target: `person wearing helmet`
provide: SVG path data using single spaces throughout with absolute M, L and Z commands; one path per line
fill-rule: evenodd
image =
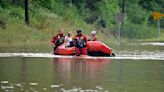
M 91 34 L 92 38 L 91 36 L 91 41 L 97 41 L 98 40 L 96 35 L 96 31 L 92 31 Z
M 80 29 L 75 30 L 77 31 L 77 36 L 76 34 L 74 38 L 75 46 L 75 52 L 76 56 L 85 55 L 87 55 L 87 45 L 86 47 L 87 43 L 87 36 L 83 34 L 82 35 L 82 30 Z
M 64 35 L 64 30 L 62 29 L 60 29 L 58 34 L 54 35 L 53 40 L 52 38 L 51 43 L 54 49 L 54 53 L 56 49 L 56 48 L 62 44 L 64 43 L 65 36 Z

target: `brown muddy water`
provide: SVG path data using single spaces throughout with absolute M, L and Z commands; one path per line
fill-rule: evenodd
M 164 43 L 142 43 L 138 44 L 131 43 L 133 44 L 127 44 L 120 47 L 122 48 L 113 48 L 116 57 L 86 57 L 64 56 L 54 55 L 50 52 L 35 50 L 38 52 L 30 52 L 26 47 L 26 51 L 19 52 L 18 49 L 12 50 L 13 51 L 7 50 L 3 50 L 6 48 L 1 47 L 0 50 L 0 92 L 164 92 Z

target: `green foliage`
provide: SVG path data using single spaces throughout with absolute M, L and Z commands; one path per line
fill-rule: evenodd
M 24 5 L 24 0 L 0 0 L 0 6 L 4 8 L 12 5 L 13 6 L 19 6 L 23 7 Z
M 115 21 L 115 16 L 114 15 L 119 12 L 118 1 L 116 0 L 104 0 L 98 5 L 99 7 L 100 15 L 103 20 L 105 20 L 109 27 L 110 25 L 111 27 L 111 23 L 112 25 Z
M 36 41 L 44 41 L 48 39 L 45 39 L 49 36 L 47 35 L 45 35 L 45 33 L 37 31 L 37 30 L 32 29 L 28 27 L 23 23 L 20 21 L 10 24 L 7 24 L 11 26 L 4 29 L 0 29 L 0 36 L 1 34 L 0 38 L 0 42 L 1 44 L 6 43 L 10 44 L 19 43 L 32 43 L 32 42 L 34 43 Z
M 24 23 L 24 0 L 0 0 L 0 42 L 7 42 L 11 43 L 16 41 L 17 42 L 23 42 L 40 41 L 45 40 L 50 41 L 52 36 L 56 33 L 58 29 L 63 28 L 67 34 L 68 31 L 73 31 L 80 27 L 84 30 L 84 33 L 89 35 L 91 30 L 97 30 L 100 36 L 105 36 L 100 39 L 104 41 L 108 40 L 104 34 L 108 33 L 113 29 L 116 24 L 115 19 L 115 15 L 121 11 L 121 6 L 122 0 L 29 0 L 30 18 L 30 27 L 26 27 Z M 126 38 L 142 39 L 156 37 L 157 33 L 156 29 L 152 26 L 157 26 L 157 22 L 153 21 L 151 17 L 151 12 L 156 11 L 163 12 L 162 8 L 164 1 L 160 0 L 126 0 L 125 5 L 126 20 L 124 22 L 124 27 L 121 32 L 121 35 Z M 163 22 L 161 19 L 161 25 L 163 28 Z
M 160 9 L 162 6 L 163 3 L 164 5 L 164 1 L 162 0 L 140 0 L 139 3 L 139 5 L 143 7 L 143 8 L 148 10 L 151 11 L 160 11 Z
M 130 23 L 123 25 L 123 27 L 121 31 L 121 36 L 127 38 L 128 38 L 132 39 L 130 38 L 135 39 L 143 39 L 157 37 L 157 32 L 158 34 L 157 29 L 145 26 L 146 25 L 139 25 L 129 24 Z
M 146 21 L 146 25 L 148 20 L 148 19 L 150 15 L 150 13 L 145 10 L 141 7 L 140 7 L 138 3 L 140 2 L 137 0 L 131 0 L 127 2 L 126 3 L 125 8 L 125 12 L 127 16 L 127 21 L 135 24 L 144 24 Z

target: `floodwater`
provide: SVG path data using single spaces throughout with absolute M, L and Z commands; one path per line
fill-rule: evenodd
M 133 43 L 129 44 L 123 45 L 119 48 L 113 48 L 113 49 L 117 57 L 89 57 L 91 56 L 86 57 L 64 56 L 54 55 L 49 52 L 25 52 L 27 51 L 21 52 L 16 52 L 6 51 L 6 53 L 2 47 L 0 49 L 0 92 L 164 92 L 164 43 L 146 43 L 136 44 Z

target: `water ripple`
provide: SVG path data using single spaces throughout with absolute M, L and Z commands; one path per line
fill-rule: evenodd
M 51 58 L 77 58 L 92 59 L 100 59 L 98 58 L 107 59 L 129 59 L 136 60 L 140 59 L 145 60 L 164 60 L 164 52 L 156 51 L 152 52 L 146 51 L 139 52 L 141 51 L 128 52 L 126 51 L 122 51 L 120 52 L 116 52 L 116 57 L 95 57 L 91 56 L 81 57 L 73 56 L 69 56 L 55 55 L 51 53 L 0 53 L 0 57 L 36 57 Z

